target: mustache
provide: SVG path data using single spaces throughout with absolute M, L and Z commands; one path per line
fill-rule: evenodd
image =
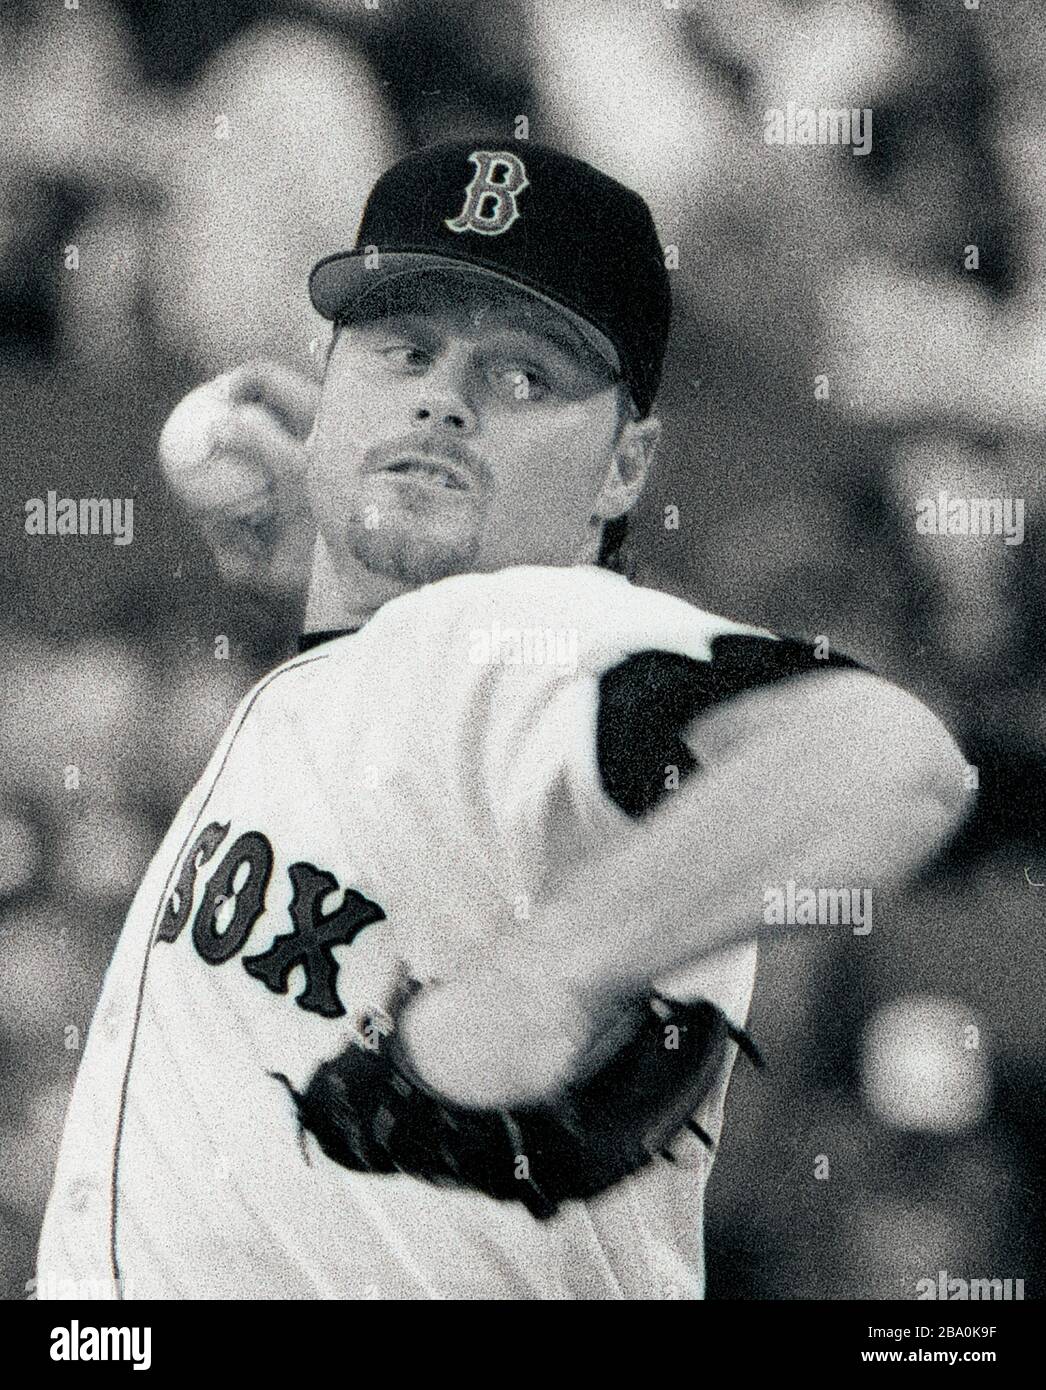
M 361 470 L 364 474 L 384 470 L 406 456 L 412 456 L 429 459 L 436 463 L 446 461 L 458 465 L 472 482 L 488 483 L 492 472 L 485 459 L 463 442 L 441 435 L 424 435 L 413 432 L 373 446 L 364 453 Z

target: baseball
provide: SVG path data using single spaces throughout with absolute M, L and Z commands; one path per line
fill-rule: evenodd
M 175 408 L 167 419 L 160 436 L 158 448 L 164 468 L 168 471 L 179 471 L 199 466 L 207 461 L 214 445 L 216 428 L 229 410 L 229 374 L 224 374 L 193 389 Z
M 222 436 L 249 407 L 230 402 L 229 373 L 194 388 L 174 409 L 163 427 L 158 444 L 159 461 L 169 483 L 182 500 L 194 508 L 209 509 L 235 505 L 238 509 L 260 500 L 270 492 L 270 480 L 265 471 L 227 442 L 223 445 Z

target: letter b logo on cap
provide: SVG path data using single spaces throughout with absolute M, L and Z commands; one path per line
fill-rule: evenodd
M 457 217 L 444 221 L 451 231 L 458 233 L 470 231 L 485 235 L 499 235 L 507 231 L 519 217 L 518 196 L 530 184 L 522 160 L 510 151 L 474 150 L 468 157 L 477 170 L 466 189 L 464 206 Z

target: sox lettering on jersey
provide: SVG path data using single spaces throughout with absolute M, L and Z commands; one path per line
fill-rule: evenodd
M 349 945 L 364 928 L 386 917 L 379 905 L 349 887 L 341 905 L 327 914 L 322 911 L 322 901 L 340 886 L 334 875 L 307 862 L 295 862 L 287 868 L 293 894 L 288 909 L 292 931 L 275 935 L 266 950 L 240 959 L 244 969 L 273 992 L 286 995 L 291 971 L 300 966 L 304 972 L 307 986 L 295 1000 L 300 1007 L 330 1019 L 346 1013 L 337 995 L 338 964 L 331 949 L 337 944 Z M 264 909 L 274 861 L 273 846 L 264 834 L 253 830 L 236 838 L 209 879 L 193 919 L 191 938 L 198 955 L 211 966 L 225 963 L 242 950 Z M 229 832 L 229 824 L 213 822 L 202 829 L 186 855 L 176 883 L 165 904 L 153 945 L 177 941 L 191 915 L 198 872 L 212 859 Z M 230 919 L 222 930 L 218 929 L 219 912 L 229 900 L 234 904 Z
M 506 151 L 475 150 L 468 157 L 477 170 L 466 189 L 464 206 L 456 218 L 446 219 L 445 224 L 451 231 L 458 233 L 471 232 L 491 236 L 505 233 L 520 216 L 518 197 L 529 184 L 525 166 L 516 154 Z
M 307 982 L 306 990 L 296 1000 L 302 1007 L 329 1017 L 341 1016 L 345 1011 L 337 997 L 336 984 L 338 967 L 331 949 L 334 944 L 349 944 L 363 928 L 386 917 L 380 907 L 354 890 L 345 889 L 345 902 L 330 914 L 323 915 L 320 904 L 327 895 L 339 887 L 333 874 L 305 862 L 296 862 L 288 869 L 294 892 L 289 910 L 293 926 L 292 933 L 277 936 L 267 951 L 242 959 L 244 968 L 274 992 L 286 993 L 290 973 L 298 965 L 304 966 Z
M 198 869 L 211 858 L 226 836 L 229 826 L 215 822 L 208 825 L 198 836 L 183 863 L 179 877 L 166 904 L 156 935 L 156 941 L 172 942 L 177 938 L 192 912 L 193 890 Z
M 199 955 L 210 964 L 219 964 L 230 959 L 243 947 L 255 922 L 265 908 L 265 891 L 271 874 L 273 859 L 272 847 L 266 837 L 257 832 L 251 832 L 238 838 L 224 857 L 208 884 L 193 923 L 192 938 Z M 217 921 L 219 909 L 231 897 L 235 903 L 234 915 L 225 930 L 218 932 Z M 249 870 L 241 888 L 234 892 L 234 881 L 245 863 Z

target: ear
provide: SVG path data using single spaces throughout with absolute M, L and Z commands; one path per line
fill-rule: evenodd
M 611 520 L 628 512 L 635 506 L 649 478 L 661 433 L 661 421 L 654 416 L 641 420 L 627 420 L 622 429 L 603 487 L 593 507 L 593 518 L 602 521 Z

